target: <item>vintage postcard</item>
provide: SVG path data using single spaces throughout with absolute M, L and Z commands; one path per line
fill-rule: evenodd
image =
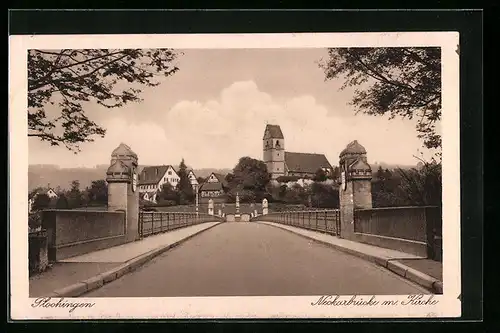
M 9 65 L 10 199 L 10 299 L 12 319 L 129 319 L 252 318 L 388 318 L 459 317 L 461 313 L 459 116 L 459 37 L 457 32 L 402 32 L 380 33 L 148 35 L 63 35 L 11 36 Z

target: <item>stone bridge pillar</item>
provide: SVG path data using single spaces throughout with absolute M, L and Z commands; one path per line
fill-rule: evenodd
M 262 202 L 262 205 L 263 215 L 267 215 L 268 213 L 268 201 L 265 197 Z
M 126 214 L 126 227 L 125 231 L 127 241 L 134 241 L 139 239 L 138 225 L 139 207 L 139 193 L 137 187 L 137 173 L 138 159 L 137 155 L 133 152 L 129 146 L 122 143 L 112 152 L 110 166 L 107 171 L 106 176 L 106 180 L 108 183 L 108 211 L 124 210 Z
M 365 148 L 355 140 L 347 145 L 347 147 L 339 154 L 339 166 L 341 174 L 340 189 L 339 187 L 340 214 L 341 224 L 340 237 L 350 239 L 354 238 L 354 209 L 372 208 L 371 184 L 372 174 L 371 168 L 367 161 L 366 152 Z

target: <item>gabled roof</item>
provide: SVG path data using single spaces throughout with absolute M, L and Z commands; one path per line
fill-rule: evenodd
M 223 186 L 227 186 L 227 182 L 225 178 L 227 176 L 219 173 L 212 172 L 209 176 L 205 178 L 204 183 L 204 184 L 209 182 L 208 181 L 211 177 L 213 174 L 216 177 L 219 183 L 222 183 Z
M 318 169 L 323 168 L 332 168 L 331 164 L 328 161 L 324 154 L 306 153 L 285 152 L 285 160 L 286 166 L 289 172 L 315 173 Z
M 211 182 L 206 182 L 201 186 L 200 191 L 219 191 L 223 190 L 223 187 L 221 182 L 215 182 L 209 183 Z
M 144 199 L 144 198 L 147 194 L 148 199 L 153 198 L 154 195 L 158 193 L 157 191 L 150 191 L 146 192 L 140 193 L 140 199 Z
M 142 170 L 139 176 L 139 180 L 138 184 L 141 185 L 155 184 L 159 183 L 161 179 L 165 174 L 170 167 L 175 173 L 175 169 L 170 165 L 161 165 L 159 166 L 145 166 Z
M 55 193 L 57 196 L 57 193 L 51 188 L 40 188 L 38 189 L 32 193 L 29 194 L 29 199 L 33 199 L 35 197 L 40 194 L 48 194 L 49 191 L 51 191 Z
M 274 125 L 268 124 L 266 126 L 264 134 L 263 139 L 273 138 L 278 139 L 284 139 L 284 138 L 283 134 L 279 125 Z

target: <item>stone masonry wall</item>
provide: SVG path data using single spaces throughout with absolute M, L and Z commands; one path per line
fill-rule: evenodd
M 127 204 L 127 183 L 108 183 L 108 211 L 122 210 L 126 210 Z
M 353 182 L 354 193 L 357 193 L 354 197 L 354 209 L 365 209 L 372 208 L 371 180 L 358 180 Z

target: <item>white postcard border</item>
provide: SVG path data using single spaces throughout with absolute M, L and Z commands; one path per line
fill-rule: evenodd
M 158 319 L 212 318 L 373 318 L 458 317 L 461 313 L 460 227 L 459 84 L 459 57 L 457 51 L 460 35 L 456 32 L 395 32 L 391 33 L 318 33 L 290 34 L 230 34 L 132 35 L 72 35 L 11 36 L 9 42 L 9 121 L 10 261 L 11 319 Z M 265 48 L 378 47 L 382 46 L 437 46 L 442 48 L 442 81 L 443 185 L 443 295 L 432 295 L 433 299 L 439 301 L 434 305 L 401 305 L 408 301 L 408 295 L 376 296 L 377 301 L 396 300 L 400 305 L 392 306 L 311 306 L 321 295 L 294 297 L 192 297 L 158 298 L 68 298 L 62 301 L 94 304 L 90 307 L 79 307 L 71 311 L 63 307 L 32 307 L 34 299 L 28 297 L 28 248 L 26 214 L 27 209 L 28 167 L 27 108 L 27 50 L 33 48 L 49 49 L 72 48 L 166 48 L 184 49 L 195 48 Z M 357 299 L 369 299 L 371 295 L 361 296 Z M 349 299 L 351 295 L 343 295 L 341 299 Z

